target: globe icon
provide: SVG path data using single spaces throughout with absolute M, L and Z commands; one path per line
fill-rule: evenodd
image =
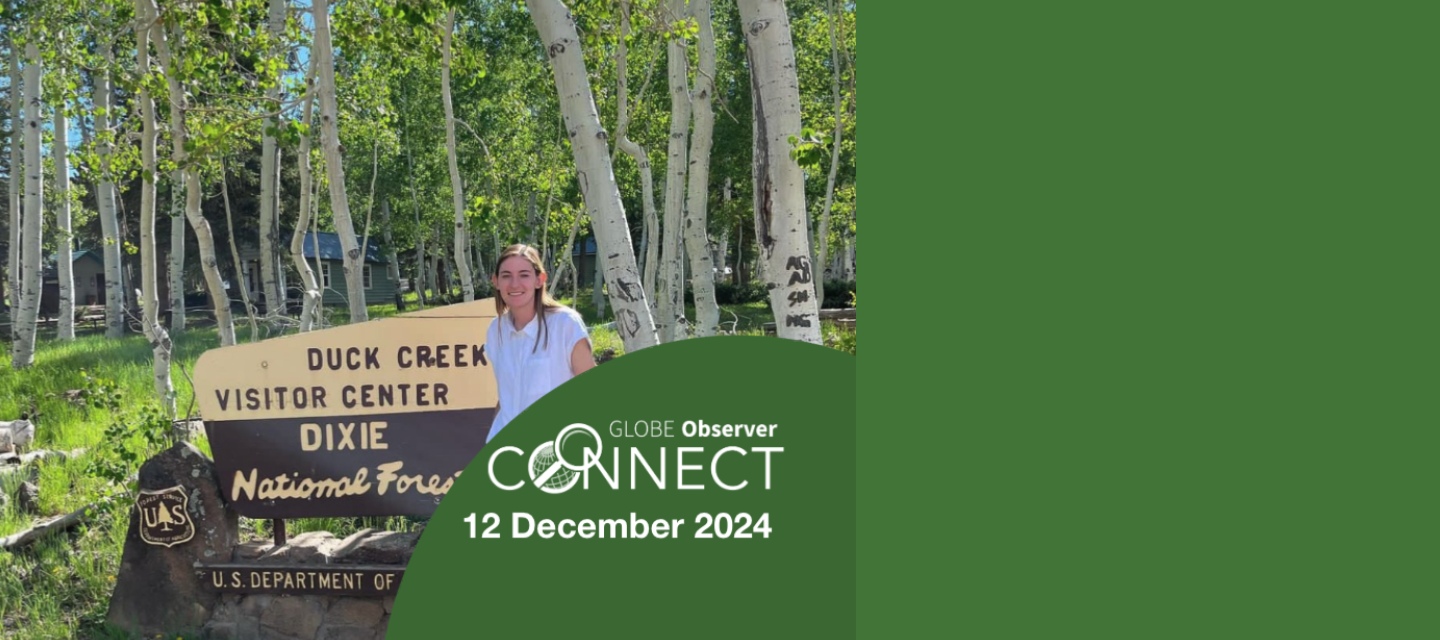
M 545 483 L 542 487 L 562 491 L 572 484 L 577 474 L 572 470 L 558 464 L 558 459 L 555 453 L 553 442 L 546 442 L 537 449 L 532 460 L 530 476 L 533 481 L 538 478 L 553 466 L 557 469 Z

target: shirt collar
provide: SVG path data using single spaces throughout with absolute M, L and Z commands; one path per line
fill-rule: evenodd
M 525 336 L 534 339 L 537 335 L 538 317 L 531 319 L 524 328 L 518 331 Z M 514 326 L 512 314 L 508 310 L 504 315 L 504 326 L 508 335 L 513 337 L 517 331 Z

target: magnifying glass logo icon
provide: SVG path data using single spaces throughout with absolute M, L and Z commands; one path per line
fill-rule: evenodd
M 543 491 L 554 494 L 561 493 L 572 487 L 581 478 L 579 474 L 589 467 L 599 463 L 603 446 L 597 431 L 584 423 L 574 423 L 561 430 L 554 442 L 547 442 L 536 449 L 530 456 L 530 474 L 535 485 Z M 582 431 L 589 434 L 596 444 L 593 451 L 587 447 L 582 455 L 582 464 L 575 464 L 564 458 L 563 447 L 568 439 Z

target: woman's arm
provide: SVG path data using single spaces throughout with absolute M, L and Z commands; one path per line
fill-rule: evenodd
M 570 364 L 573 375 L 577 376 L 595 367 L 592 349 L 588 338 L 583 338 L 574 345 L 570 359 Z

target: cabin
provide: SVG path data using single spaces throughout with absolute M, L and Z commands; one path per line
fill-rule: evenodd
M 582 285 L 587 285 L 593 282 L 596 265 L 597 244 L 594 236 L 588 236 L 575 243 L 572 247 L 572 259 L 577 268 L 578 274 L 578 280 Z
M 97 250 L 72 250 L 72 274 L 73 280 L 72 301 L 75 306 L 90 305 L 103 305 L 105 301 L 105 279 L 103 258 Z M 49 317 L 58 312 L 59 298 L 59 279 L 56 261 L 58 254 L 51 254 L 47 259 L 42 273 L 41 314 Z
M 303 254 L 311 269 L 316 269 L 318 248 L 320 270 L 315 274 L 323 290 L 323 305 L 347 306 L 349 296 L 344 275 L 342 250 L 338 234 L 329 232 L 306 232 L 303 242 Z M 364 294 L 367 305 L 393 303 L 398 283 L 390 280 L 387 260 L 383 257 L 377 239 L 369 238 L 363 269 L 365 288 Z M 253 304 L 263 308 L 263 299 L 259 249 L 251 245 L 239 247 L 245 274 L 242 282 L 249 292 Z M 296 299 L 300 297 L 301 278 L 297 275 L 286 243 L 279 256 L 283 269 L 281 287 L 287 290 L 287 298 Z

